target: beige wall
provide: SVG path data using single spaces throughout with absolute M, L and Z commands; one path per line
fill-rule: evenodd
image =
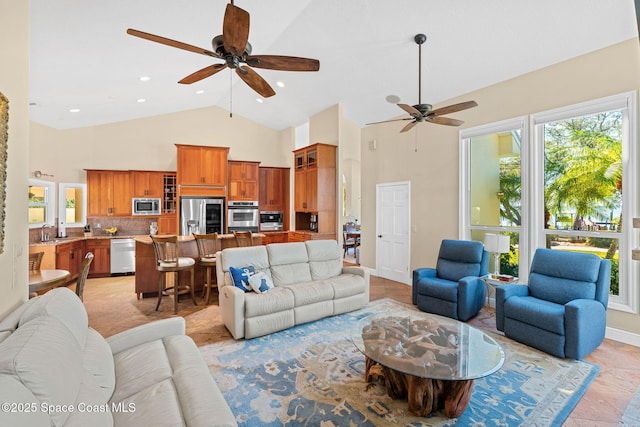
M 176 144 L 186 144 L 230 147 L 229 160 L 261 161 L 263 166 L 287 167 L 292 165 L 291 147 L 287 131 L 278 132 L 237 115 L 230 119 L 228 112 L 217 106 L 97 126 L 65 130 L 58 130 L 31 123 L 31 141 L 30 172 L 37 170 L 54 175 L 55 182 L 86 182 L 85 169 L 127 169 L 150 170 L 176 170 Z
M 29 20 L 28 15 L 29 3 L 25 1 L 0 0 L 0 52 L 2 52 L 2 67 L 0 67 L 0 90 L 9 100 L 9 124 L 7 184 L 4 232 L 4 252 L 0 256 L 0 318 L 15 306 L 26 300 L 28 296 L 27 273 L 28 236 L 27 231 L 27 161 L 29 150 L 29 94 L 28 90 L 29 52 Z
M 411 180 L 411 209 L 412 222 L 417 228 L 411 235 L 411 269 L 435 265 L 440 242 L 443 238 L 458 238 L 459 128 L 426 124 L 417 125 L 416 130 L 400 135 L 400 124 L 394 123 L 367 127 L 362 133 L 362 180 L 363 242 L 360 261 L 366 266 L 375 267 L 375 244 L 366 244 L 375 241 L 375 184 Z M 634 39 L 467 94 L 433 107 L 474 99 L 479 103 L 479 107 L 455 114 L 456 118 L 465 120 L 463 127 L 471 127 L 578 103 L 640 88 L 640 52 L 638 40 Z M 638 334 L 640 333 L 640 316 L 608 310 L 608 326 Z M 368 142 L 376 139 L 377 150 L 369 150 Z

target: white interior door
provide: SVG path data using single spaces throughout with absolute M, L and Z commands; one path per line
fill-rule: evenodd
M 410 285 L 410 235 L 409 231 L 410 217 L 410 182 L 404 182 L 398 183 L 378 184 L 376 194 L 376 209 L 377 213 L 376 240 L 376 268 L 378 276 Z

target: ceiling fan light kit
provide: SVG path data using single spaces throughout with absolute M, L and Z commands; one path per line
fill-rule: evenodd
M 252 55 L 252 47 L 249 42 L 250 16 L 248 12 L 236 6 L 231 2 L 226 7 L 223 23 L 223 34 L 216 36 L 212 39 L 212 50 L 205 49 L 163 37 L 133 29 L 128 29 L 127 33 L 134 36 L 158 43 L 223 60 L 225 62 L 208 66 L 185 77 L 178 82 L 182 84 L 191 84 L 213 75 L 227 68 L 234 69 L 237 75 L 250 87 L 265 99 L 274 95 L 276 91 L 252 68 L 257 68 L 288 71 L 318 71 L 320 65 L 319 60 L 299 57 L 274 55 Z
M 401 129 L 401 133 L 406 132 L 415 127 L 417 123 L 427 122 L 444 125 L 455 126 L 459 126 L 464 123 L 463 121 L 441 116 L 448 114 L 468 109 L 479 105 L 474 101 L 468 101 L 451 105 L 434 110 L 431 104 L 423 104 L 421 100 L 422 61 L 421 48 L 428 38 L 422 33 L 415 35 L 414 40 L 419 48 L 419 55 L 418 59 L 419 63 L 418 80 L 418 104 L 411 106 L 407 104 L 399 103 L 397 105 L 411 116 L 407 118 L 395 119 L 369 123 L 367 125 L 384 123 L 398 121 L 412 121 Z

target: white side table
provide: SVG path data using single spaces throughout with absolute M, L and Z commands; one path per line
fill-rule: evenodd
M 501 285 L 514 284 L 518 282 L 519 277 L 513 277 L 509 280 L 501 280 L 497 279 L 494 275 L 490 274 L 481 277 L 487 286 L 487 302 L 489 306 L 495 308 L 495 298 L 496 288 Z M 491 303 L 491 296 L 493 296 L 493 306 Z

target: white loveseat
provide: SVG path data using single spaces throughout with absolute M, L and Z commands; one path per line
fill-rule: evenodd
M 193 340 L 185 335 L 184 319 L 178 317 L 156 321 L 119 333 L 106 340 L 97 332 L 88 326 L 88 317 L 83 304 L 73 292 L 66 288 L 57 288 L 41 296 L 30 300 L 19 306 L 0 322 L 0 425 L 5 426 L 209 426 L 236 426 L 236 422 Z
M 219 304 L 222 320 L 235 339 L 254 338 L 308 322 L 358 309 L 369 303 L 369 272 L 361 267 L 343 267 L 342 251 L 335 240 L 310 240 L 305 242 L 277 243 L 261 246 L 227 248 L 217 254 L 217 279 L 219 290 Z M 272 278 L 274 288 L 264 293 L 246 292 L 234 286 L 229 267 L 241 268 L 252 266 L 256 272 L 264 272 Z

